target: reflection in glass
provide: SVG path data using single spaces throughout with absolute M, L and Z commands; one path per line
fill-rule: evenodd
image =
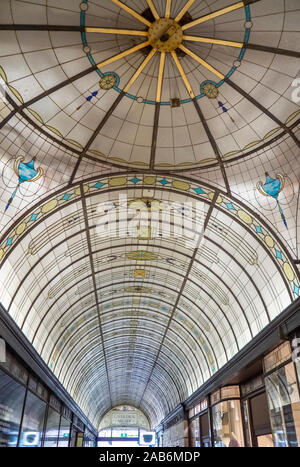
M 249 415 L 248 404 L 248 400 L 245 400 L 242 405 L 243 409 L 244 422 L 245 428 L 245 432 L 246 444 L 247 446 L 251 446 L 252 445 L 251 438 L 251 432 Z
M 214 447 L 240 447 L 244 446 L 243 431 L 241 415 L 240 400 L 234 400 L 232 401 L 224 401 L 212 407 L 213 430 L 214 434 Z
M 60 415 L 57 411 L 50 407 L 49 407 L 46 430 L 45 434 L 44 445 L 46 447 L 57 447 L 57 442 L 59 430 L 60 416 Z
M 24 400 L 25 394 L 25 387 L 18 383 L 12 378 L 0 370 L 0 447 L 15 447 L 17 444 Z
M 29 391 L 28 391 L 26 400 L 25 409 L 22 426 L 22 430 L 19 445 L 21 447 L 40 447 L 44 423 L 46 403 L 41 400 Z
M 265 382 L 268 400 L 272 430 L 276 447 L 297 447 L 300 442 L 300 406 L 299 393 L 295 370 L 293 361 L 275 371 L 270 375 L 265 378 Z
M 208 412 L 207 412 L 202 415 L 201 415 L 199 420 L 200 424 L 200 428 L 201 444 L 202 447 L 210 447 L 211 445 L 210 432 L 210 428 L 209 421 Z

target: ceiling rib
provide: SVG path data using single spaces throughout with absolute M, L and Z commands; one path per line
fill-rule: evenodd
M 166 0 L 165 16 L 165 18 L 168 18 L 166 19 L 170 18 L 171 8 L 171 6 L 172 0 Z
M 215 11 L 204 16 L 198 18 L 182 26 L 182 30 L 184 31 L 195 26 L 207 21 L 211 20 L 219 16 L 221 16 L 228 13 L 233 11 L 244 7 L 244 3 L 243 1 L 231 5 L 222 9 L 218 10 Z
M 215 192 L 205 219 L 202 232 L 198 232 L 198 240 L 192 256 L 180 289 L 177 296 L 172 312 L 167 325 L 159 348 L 151 371 L 149 376 L 143 393 L 139 402 L 139 406 L 140 406 L 147 389 L 157 361 L 162 347 L 172 320 L 175 313 L 183 292 L 195 259 L 204 234 L 211 216 L 217 200 L 219 195 L 219 191 L 217 189 Z
M 81 78 L 98 69 L 99 68 L 95 65 L 77 74 L 72 77 L 65 80 L 40 94 L 19 106 L 14 103 L 14 110 L 6 118 L 3 125 L 3 120 L 0 124 L 0 128 L 12 118 L 17 112 L 21 112 L 31 105 L 48 96 L 64 87 Z M 4 94 L 7 95 L 7 93 Z M 26 114 L 25 117 L 26 119 Z
M 230 195 L 231 191 L 228 179 L 223 161 L 222 156 L 220 152 L 216 142 L 205 119 L 198 102 L 196 98 L 194 98 L 193 101 L 196 110 L 200 118 L 202 124 L 204 128 L 211 145 L 218 160 L 224 181 L 227 193 Z
M 98 299 L 96 279 L 95 276 L 95 271 L 93 257 L 91 242 L 89 226 L 88 220 L 86 200 L 82 182 L 80 185 L 81 199 L 84 218 L 85 229 L 86 237 L 88 248 L 90 264 L 92 275 L 93 288 L 94 288 L 95 301 L 97 310 L 99 325 L 101 344 L 103 354 L 107 377 L 107 383 L 109 390 L 109 397 L 111 406 L 112 406 L 111 391 L 109 378 L 107 365 L 103 335 L 100 312 L 100 307 Z
M 223 79 L 226 77 L 204 60 L 202 59 L 196 54 L 181 44 L 179 47 L 180 49 L 192 58 L 210 71 L 218 77 L 218 78 Z
M 157 141 L 158 133 L 158 126 L 160 110 L 160 103 L 156 101 L 154 116 L 153 130 L 152 139 L 151 149 L 149 166 L 150 170 L 154 170 Z
M 260 51 L 270 53 L 287 56 L 298 58 L 300 58 L 300 52 L 299 52 L 295 50 L 284 49 L 276 47 L 271 47 L 263 45 L 248 43 L 244 46 L 248 49 Z
M 80 26 L 72 25 L 55 25 L 47 24 L 43 25 L 27 24 L 0 24 L 0 30 L 5 30 L 28 31 L 64 31 L 69 32 L 67 31 L 76 32 L 83 32 L 84 28 Z
M 110 108 L 106 113 L 102 120 L 93 134 L 87 143 L 85 147 L 80 155 L 77 160 L 69 181 L 68 185 L 71 185 L 73 182 L 82 159 L 85 155 L 105 124 L 112 114 L 126 93 L 122 92 L 121 92 Z
M 146 0 L 151 11 L 153 15 L 156 20 L 160 19 L 159 14 L 158 14 L 156 9 L 154 5 L 152 0 Z
M 175 19 L 176 22 L 179 22 L 183 17 L 188 10 L 193 4 L 196 1 L 194 0 L 188 0 L 184 7 L 182 9 L 178 14 Z
M 139 21 L 149 27 L 151 26 L 151 23 L 149 21 L 134 10 L 129 7 L 120 1 L 118 0 L 110 0 L 122 9 L 128 13 Z
M 188 41 L 204 43 L 220 45 L 228 46 L 232 47 L 241 48 L 243 47 L 243 43 L 230 41 L 207 37 L 199 36 L 195 36 L 183 35 L 183 40 Z
M 136 30 L 118 29 L 114 28 L 110 28 L 90 27 L 86 27 L 85 30 L 86 32 L 91 33 L 113 34 L 116 35 L 129 35 L 144 36 L 148 36 L 148 31 Z
M 150 41 L 145 41 L 133 47 L 121 52 L 120 53 L 109 58 L 97 64 L 97 66 L 99 69 L 105 66 L 121 59 L 127 56 L 144 48 L 150 45 Z

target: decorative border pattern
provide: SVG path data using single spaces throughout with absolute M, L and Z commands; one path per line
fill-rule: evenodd
M 278 269 L 281 270 L 289 285 L 292 295 L 296 300 L 300 295 L 300 289 L 299 272 L 293 263 L 284 247 L 277 238 L 276 234 L 268 229 L 265 223 L 258 219 L 254 213 L 244 206 L 220 192 L 216 202 L 216 207 L 240 223 L 256 237 L 257 241 L 265 247 L 277 265 Z M 135 187 L 153 187 L 170 190 L 196 197 L 210 203 L 214 196 L 215 190 L 203 183 L 199 184 L 184 179 L 138 174 L 131 176 L 126 175 L 108 176 L 101 179 L 97 178 L 92 181 L 83 182 L 83 190 L 86 196 L 92 196 L 108 189 L 117 190 L 124 187 L 128 188 Z M 24 215 L 12 229 L 0 240 L 0 268 L 14 246 L 36 222 L 41 220 L 48 215 L 81 198 L 80 193 L 80 185 L 78 184 L 59 194 L 55 194 L 44 203 Z

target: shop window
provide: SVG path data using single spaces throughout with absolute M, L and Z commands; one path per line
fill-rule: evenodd
M 46 404 L 40 399 L 29 391 L 28 391 L 26 399 L 25 409 L 23 418 L 21 434 L 19 444 L 20 447 L 40 447 L 41 445 L 43 429 L 45 414 Z
M 70 429 L 70 421 L 63 417 L 61 417 L 61 421 L 59 435 L 58 447 L 68 447 L 69 443 Z
M 0 370 L 0 447 L 16 447 L 18 439 L 23 406 L 26 391 L 25 387 L 17 382 L 8 375 Z
M 267 394 L 272 429 L 274 438 L 275 447 L 294 447 L 299 446 L 300 440 L 300 407 L 299 392 L 294 363 L 292 362 L 276 370 L 265 378 L 265 382 Z

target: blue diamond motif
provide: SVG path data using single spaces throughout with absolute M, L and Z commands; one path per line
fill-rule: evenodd
M 98 182 L 92 187 L 99 189 L 100 189 L 105 185 L 101 182 Z
M 10 237 L 10 239 L 9 237 L 6 243 L 6 246 L 8 246 L 12 245 L 13 241 L 13 238 Z
M 161 180 L 159 181 L 163 186 L 169 183 L 166 179 Z
M 68 193 L 64 195 L 62 199 L 63 200 L 67 200 L 65 201 L 69 200 L 69 199 L 72 195 L 73 194 L 68 194 Z
M 205 193 L 202 189 L 202 188 L 199 187 L 197 188 L 192 189 L 198 194 L 201 195 L 199 194 L 204 194 Z
M 140 180 L 141 179 L 135 177 L 130 180 L 130 181 L 135 184 L 139 182 Z
M 262 228 L 259 226 L 255 226 L 255 228 L 257 232 L 258 233 L 262 233 Z
M 230 210 L 235 210 L 235 207 L 231 204 L 233 203 L 226 203 L 227 208 Z
M 282 254 L 279 250 L 275 250 L 276 254 L 276 256 L 277 258 L 282 260 Z
M 298 287 L 295 283 L 294 286 L 294 291 L 297 296 L 299 296 L 299 285 Z
M 37 213 L 38 214 L 34 214 L 30 217 L 29 221 L 31 221 L 29 222 L 36 221 L 37 218 L 39 214 Z

